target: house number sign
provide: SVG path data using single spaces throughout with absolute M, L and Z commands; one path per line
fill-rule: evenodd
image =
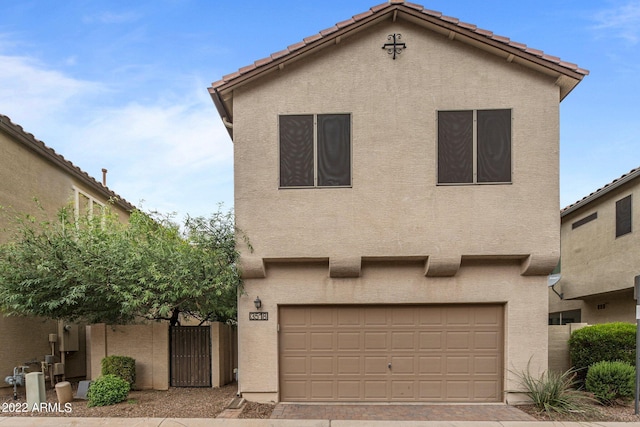
M 249 315 L 249 320 L 252 321 L 267 321 L 268 319 L 268 312 L 250 312 Z

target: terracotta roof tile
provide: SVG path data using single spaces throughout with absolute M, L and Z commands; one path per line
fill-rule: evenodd
M 215 82 L 212 87 L 216 88 L 222 86 L 243 74 L 271 63 L 290 54 L 295 51 L 312 44 L 338 31 L 346 28 L 377 13 L 400 7 L 404 7 L 419 11 L 424 14 L 455 25 L 463 32 L 469 31 L 492 40 L 523 51 L 528 54 L 536 56 L 551 63 L 557 64 L 567 69 L 586 76 L 589 72 L 572 63 L 563 61 L 557 57 L 546 54 L 540 50 L 530 48 L 525 44 L 512 41 L 509 38 L 497 35 L 490 31 L 479 28 L 473 24 L 461 21 L 454 17 L 444 16 L 441 12 L 427 9 L 420 5 L 401 0 L 391 0 L 372 7 L 369 10 L 356 15 L 316 34 L 305 38 L 300 42 L 290 45 L 287 49 L 276 52 L 268 57 L 254 62 L 253 66 L 249 66 L 242 68 L 237 72 L 224 76 L 221 81 Z
M 461 22 L 458 25 L 463 28 L 468 29 L 474 31 L 477 29 L 477 26 L 469 23 Z
M 369 10 L 367 11 L 353 16 L 353 18 L 355 21 L 359 21 L 373 14 L 373 11 Z
M 241 68 L 237 71 L 241 74 L 244 74 L 256 68 L 256 67 L 255 63 Z
M 444 21 L 452 23 L 457 24 L 460 22 L 458 18 L 457 18 L 444 15 L 439 18 L 442 19 Z
M 423 13 L 427 15 L 428 15 L 440 18 L 442 15 L 442 13 L 441 12 L 428 9 L 424 8 L 422 12 Z
M 409 2 L 405 2 L 404 4 L 408 7 L 419 11 L 422 12 L 424 9 L 425 8 L 421 5 Z
M 287 55 L 290 53 L 288 49 L 285 49 L 278 52 L 271 54 L 271 58 L 275 60 L 276 59 L 278 59 Z
M 288 45 L 288 49 L 291 53 L 292 52 L 301 48 L 305 47 L 308 44 L 303 41 L 296 43 L 289 46 Z
M 356 22 L 355 19 L 351 18 L 350 19 L 342 21 L 336 24 L 336 27 L 339 29 L 346 27 Z
M 338 27 L 334 25 L 334 26 L 328 28 L 324 30 L 320 31 L 320 33 L 323 37 L 333 33 L 337 31 L 338 29 Z
M 314 42 L 322 38 L 322 35 L 318 33 L 303 39 L 305 43 L 309 44 Z

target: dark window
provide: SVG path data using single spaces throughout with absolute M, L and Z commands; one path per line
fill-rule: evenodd
M 496 110 L 442 111 L 438 112 L 438 183 L 445 184 L 484 183 L 504 183 L 511 182 L 511 109 Z
M 597 212 L 595 212 L 573 223 L 572 224 L 572 229 L 575 229 L 587 223 L 596 219 L 597 219 Z
M 632 220 L 631 216 L 632 212 L 632 206 L 631 195 L 617 201 L 616 204 L 616 237 L 618 237 L 630 233 L 632 230 Z
M 573 310 L 567 311 L 562 312 L 550 313 L 548 319 L 548 325 L 565 325 L 571 323 L 581 323 L 581 310 L 577 310 Z
M 351 185 L 351 143 L 350 114 L 325 114 L 323 115 L 283 115 L 279 117 L 280 145 L 280 187 L 286 187 L 345 186 Z

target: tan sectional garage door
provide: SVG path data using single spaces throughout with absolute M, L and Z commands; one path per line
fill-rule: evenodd
M 283 306 L 279 312 L 279 350 L 280 400 L 284 402 L 303 401 L 407 401 L 490 402 L 502 401 L 503 347 L 503 305 L 427 305 L 423 306 Z

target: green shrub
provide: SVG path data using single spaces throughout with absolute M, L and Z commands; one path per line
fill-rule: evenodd
M 111 355 L 113 356 L 108 356 L 102 359 L 101 364 L 101 374 L 106 375 L 113 374 L 123 379 L 128 382 L 131 388 L 133 388 L 136 380 L 135 359 L 125 356 Z
M 635 366 L 635 355 L 636 325 L 627 323 L 618 322 L 614 323 L 600 324 L 582 328 L 573 332 L 569 340 L 569 349 L 572 366 L 578 371 L 578 379 L 582 384 L 586 378 L 588 367 L 599 361 L 623 361 Z
M 628 363 L 619 361 L 601 361 L 590 366 L 586 378 L 586 389 L 594 394 L 595 397 L 602 403 L 608 405 L 614 405 L 618 400 L 627 401 L 634 398 L 636 369 Z
M 539 377 L 532 375 L 528 365 L 526 371 L 519 372 L 515 372 L 519 379 L 522 386 L 526 389 L 525 393 L 539 411 L 544 412 L 553 419 L 554 414 L 567 414 L 573 412 L 586 412 L 590 411 L 589 403 L 594 401 L 590 396 L 576 389 L 576 371 L 571 369 L 563 373 L 558 373 L 551 371 L 546 371 Z
M 123 379 L 113 374 L 109 374 L 100 377 L 91 383 L 88 392 L 88 407 L 112 405 L 123 401 L 127 398 L 130 388 L 129 383 Z

